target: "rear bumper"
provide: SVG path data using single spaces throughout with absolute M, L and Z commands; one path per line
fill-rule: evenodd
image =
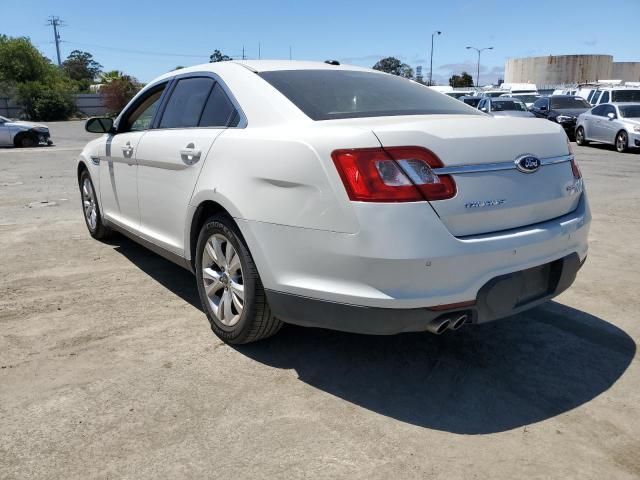
M 506 317 L 534 307 L 552 298 L 566 290 L 574 281 L 577 273 L 583 264 L 577 254 L 574 253 L 544 265 L 495 277 L 486 283 L 479 291 L 474 305 L 442 310 L 426 308 L 400 309 L 367 307 L 327 301 L 267 290 L 267 296 L 271 309 L 275 316 L 285 322 L 310 327 L 317 327 L 349 332 L 382 335 L 421 331 L 426 330 L 429 324 L 440 317 L 453 317 L 465 314 L 471 323 L 483 323 Z

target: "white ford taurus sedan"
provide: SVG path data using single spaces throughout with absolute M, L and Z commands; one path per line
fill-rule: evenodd
M 241 61 L 201 65 L 169 73 L 151 82 L 135 97 L 114 122 L 106 118 L 89 119 L 86 130 L 105 134 L 87 145 L 79 159 L 77 171 L 87 228 L 98 240 L 117 230 L 194 272 L 201 301 L 214 332 L 227 343 L 247 343 L 274 334 L 283 322 L 363 333 L 388 334 L 409 331 L 441 332 L 509 316 L 552 298 L 570 286 L 587 255 L 587 236 L 591 218 L 581 176 L 562 128 L 558 124 L 527 119 L 496 119 L 415 82 L 372 70 L 329 63 L 278 61 Z

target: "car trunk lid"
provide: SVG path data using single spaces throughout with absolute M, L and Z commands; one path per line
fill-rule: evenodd
M 559 126 L 544 120 L 520 118 L 496 119 L 486 116 L 434 115 L 377 119 L 366 119 L 383 147 L 418 146 L 426 148 L 435 153 L 445 166 L 439 172 L 452 175 L 457 185 L 456 197 L 429 202 L 453 236 L 467 236 L 511 229 L 546 221 L 567 214 L 578 206 L 582 183 L 574 178 L 565 135 Z M 517 169 L 516 159 L 532 155 L 541 161 L 541 167 L 529 174 Z

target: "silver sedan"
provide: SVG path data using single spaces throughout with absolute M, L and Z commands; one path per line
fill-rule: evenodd
M 640 103 L 609 103 L 599 105 L 578 116 L 576 127 L 576 141 L 578 145 L 587 145 L 592 141 L 605 143 L 614 145 L 617 151 L 622 153 L 630 149 L 640 147 Z
M 5 117 L 0 116 L 0 146 L 31 147 L 41 145 L 52 145 L 50 137 L 49 128 L 45 125 L 30 122 L 20 121 L 13 121 Z
M 482 111 L 496 117 L 535 117 L 532 113 L 528 111 L 526 105 L 519 99 L 512 97 L 496 97 L 498 98 L 484 97 L 479 103 L 477 108 Z

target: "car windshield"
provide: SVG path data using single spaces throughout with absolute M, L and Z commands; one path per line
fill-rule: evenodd
M 505 100 L 499 99 L 501 100 L 494 100 L 491 107 L 492 111 L 526 111 L 527 109 L 524 103 L 520 100 L 512 99 Z
M 622 117 L 627 118 L 640 118 L 640 105 L 627 105 L 625 106 L 619 106 L 619 110 Z
M 617 102 L 640 102 L 640 89 L 631 90 L 612 90 L 612 101 Z
M 551 109 L 563 109 L 586 108 L 590 108 L 591 106 L 588 102 L 581 97 L 573 96 L 563 97 L 551 98 Z
M 258 73 L 262 78 L 278 90 L 308 116 L 314 120 L 322 120 L 384 116 L 446 114 L 480 115 L 463 103 L 415 82 L 392 75 L 372 72 L 341 70 L 285 70 Z

